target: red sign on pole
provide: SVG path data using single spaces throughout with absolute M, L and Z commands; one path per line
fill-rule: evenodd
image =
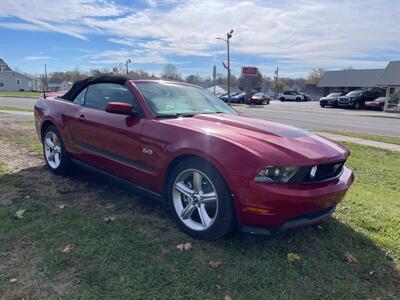
M 257 68 L 255 67 L 242 67 L 242 76 L 253 76 L 257 75 Z

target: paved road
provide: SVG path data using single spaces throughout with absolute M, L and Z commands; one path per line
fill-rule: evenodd
M 305 129 L 322 130 L 332 130 L 392 136 L 400 136 L 400 114 L 396 114 L 372 111 L 358 111 L 342 109 L 326 108 L 321 108 L 317 102 L 284 102 L 284 103 L 273 101 L 270 105 L 258 106 L 237 105 L 233 107 L 243 114 L 248 116 L 287 124 Z M 16 98 L 0 97 L 0 106 L 13 106 L 25 108 L 33 108 L 36 99 L 24 98 Z M 6 117 L 4 114 L 0 114 L 0 120 L 5 119 L 10 120 L 10 116 Z M 18 118 L 32 119 L 32 116 L 23 116 L 19 115 Z
M 31 108 L 33 109 L 35 103 L 38 98 L 31 98 L 11 97 L 0 97 L 0 106 L 10 106 L 22 108 Z
M 306 129 L 321 130 L 329 130 L 342 131 L 391 136 L 400 136 L 400 115 L 396 114 L 373 111 L 365 111 L 361 110 L 357 111 L 344 109 L 326 108 L 321 108 L 317 102 L 286 102 L 282 103 L 273 101 L 270 105 L 258 106 L 237 105 L 233 107 L 244 115 L 282 123 Z

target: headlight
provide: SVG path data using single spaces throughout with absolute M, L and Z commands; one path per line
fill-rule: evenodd
M 299 167 L 291 166 L 267 166 L 258 173 L 254 180 L 257 182 L 281 182 L 285 183 L 289 181 L 296 173 L 299 169 Z

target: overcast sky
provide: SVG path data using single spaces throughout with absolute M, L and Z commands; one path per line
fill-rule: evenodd
M 132 68 L 141 69 L 158 74 L 166 63 L 174 63 L 182 74 L 210 75 L 215 63 L 219 72 L 224 73 L 221 62 L 227 57 L 224 43 L 215 37 L 222 37 L 231 29 L 235 30 L 231 42 L 233 72 L 239 74 L 241 66 L 258 66 L 263 74 L 272 76 L 274 69 L 279 66 L 281 74 L 294 77 L 306 77 L 311 68 L 322 67 L 327 69 L 360 68 L 384 68 L 389 60 L 400 60 L 400 0 L 306 1 L 299 0 L 275 1 L 250 1 L 204 0 L 190 1 L 168 0 L 163 1 L 147 0 L 128 1 L 88 0 L 49 1 L 43 0 L 2 0 L 0 11 L 0 58 L 23 71 L 34 74 L 43 72 L 43 65 L 47 63 L 49 72 L 72 69 L 78 66 L 83 70 L 99 67 L 113 67 L 129 58 L 133 60 Z

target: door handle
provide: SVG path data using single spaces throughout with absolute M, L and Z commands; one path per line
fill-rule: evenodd
M 82 115 L 77 116 L 77 119 L 82 120 L 84 120 L 85 119 L 85 115 L 81 114 Z

